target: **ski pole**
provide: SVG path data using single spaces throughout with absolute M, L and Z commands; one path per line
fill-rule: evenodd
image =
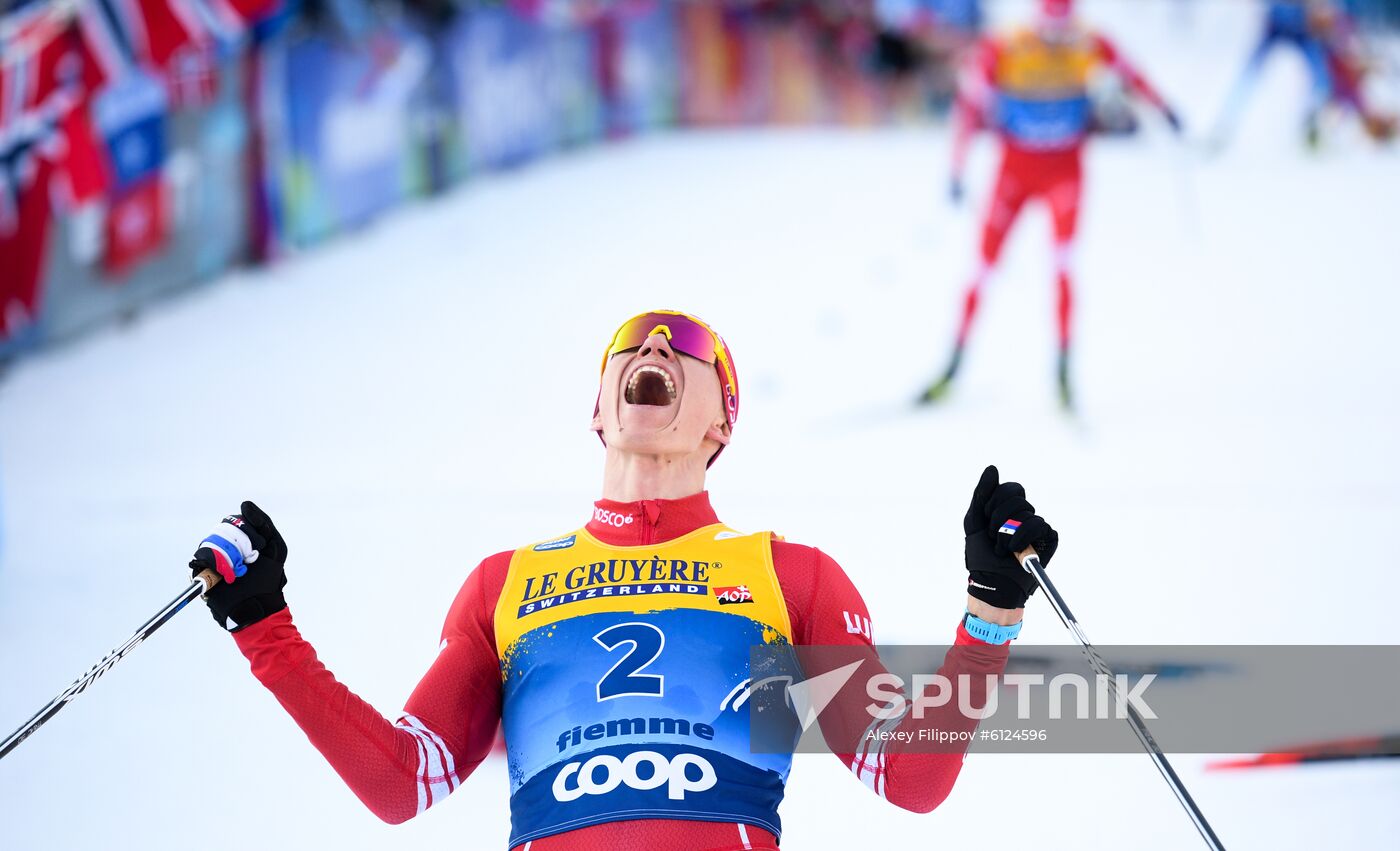
M 1202 206 L 1199 199 L 1190 149 L 1184 139 L 1178 138 L 1175 142 L 1175 151 L 1174 156 L 1177 175 L 1177 191 L 1179 204 L 1186 234 L 1194 243 L 1202 242 Z
M 213 570 L 206 569 L 199 574 L 184 591 L 144 624 L 126 641 L 108 654 L 71 685 L 41 709 L 25 724 L 0 743 L 0 759 L 8 754 L 124 657 L 195 598 L 205 593 L 221 580 Z
M 1144 720 L 1131 704 L 1119 701 L 1127 710 L 1127 720 L 1143 746 L 1189 816 L 1208 847 L 1214 851 L 1224 851 L 1224 847 L 1194 800 L 1149 731 Z M 1025 570 L 1033 575 L 1063 623 L 1076 639 L 1095 672 L 1105 678 L 1116 702 L 1118 698 L 1116 677 L 1091 643 L 1053 584 L 1048 578 L 1033 547 L 1016 554 Z

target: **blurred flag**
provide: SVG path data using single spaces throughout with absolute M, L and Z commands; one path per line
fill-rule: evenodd
M 62 209 L 90 200 L 105 191 L 108 182 L 106 164 L 88 120 L 87 94 L 98 75 L 69 21 L 47 4 L 32 4 L 0 17 L 7 38 L 0 52 L 0 270 L 0 350 L 4 350 L 38 319 L 42 301 L 41 276 L 55 203 Z
M 132 187 L 122 190 L 110 201 L 104 230 L 106 249 L 103 268 L 111 275 L 119 275 L 156 253 L 163 247 L 169 230 L 168 204 L 164 182 L 159 174 L 154 174 Z

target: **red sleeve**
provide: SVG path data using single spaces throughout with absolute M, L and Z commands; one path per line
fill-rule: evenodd
M 840 655 L 836 664 L 863 656 L 860 677 L 852 677 L 819 717 L 828 746 L 870 789 L 901 808 L 917 812 L 930 812 L 948 796 L 958 775 L 977 720 L 964 717 L 955 698 L 917 718 L 910 714 L 884 724 L 872 718 L 865 707 L 871 702 L 864 685 L 868 677 L 885 671 L 874 649 L 870 616 L 862 598 L 840 565 L 818 549 L 777 541 L 773 545 L 775 567 L 793 626 L 796 645 L 835 645 L 855 648 Z M 987 675 L 998 675 L 1006 668 L 1007 647 L 985 644 L 958 626 L 955 640 L 937 673 L 956 684 L 965 673 L 971 693 L 961 698 L 969 707 L 980 708 L 986 704 Z M 889 739 L 870 739 L 869 732 L 882 728 L 888 730 L 928 730 L 955 737 L 950 743 L 890 750 Z
M 1002 41 L 998 38 L 984 38 L 978 44 L 973 58 L 975 77 L 977 81 L 989 87 L 994 87 L 996 83 L 996 69 L 1002 55 L 1003 47 Z
M 1095 49 L 1100 60 L 1121 75 L 1131 90 L 1158 109 L 1166 110 L 1165 101 L 1151 84 L 1127 59 L 1123 57 L 1114 44 L 1105 36 L 1095 33 L 1093 37 Z
M 953 109 L 952 175 L 954 179 L 962 179 L 973 135 L 984 126 L 984 118 L 995 87 L 995 69 L 999 59 L 999 44 L 995 40 L 986 39 L 979 43 L 960 78 Z
M 287 609 L 234 634 L 239 648 L 250 662 L 254 675 L 265 685 L 360 800 L 380 818 L 389 823 L 401 823 L 444 799 L 489 753 L 501 715 L 501 684 L 494 642 L 493 613 L 511 557 L 509 552 L 487 558 L 469 575 L 453 603 L 444 626 L 440 653 L 409 699 L 404 714 L 393 724 L 344 685 L 319 661 L 312 646 L 300 636 Z

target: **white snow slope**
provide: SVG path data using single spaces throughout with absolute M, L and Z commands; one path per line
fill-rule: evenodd
M 449 599 L 479 557 L 582 524 L 599 489 L 602 450 L 587 428 L 604 338 L 622 318 L 652 306 L 681 306 L 715 322 L 735 350 L 745 395 L 735 441 L 710 478 L 720 515 L 740 529 L 771 528 L 834 554 L 865 593 L 880 641 L 947 641 L 962 610 L 961 515 L 980 468 L 991 461 L 1022 482 L 1064 536 L 1053 575 L 1098 643 L 1391 643 L 1394 564 L 1376 545 L 1400 526 L 1400 362 L 1395 349 L 1400 160 L 1345 133 L 1317 156 L 1300 152 L 1294 103 L 1304 83 L 1299 60 L 1276 58 L 1234 148 L 1214 161 L 1187 157 L 1162 134 L 1094 146 L 1078 265 L 1080 422 L 1068 422 L 1053 405 L 1048 221 L 1038 209 L 1022 223 L 985 305 L 962 383 L 944 410 L 914 413 L 906 404 L 944 359 L 994 156 L 980 148 L 971 209 L 951 210 L 942 198 L 949 140 L 942 128 L 676 134 L 574 155 L 473 184 L 270 270 L 239 274 L 148 311 L 136 322 L 24 361 L 0 385 L 0 470 L 6 525 L 0 575 L 0 726 L 11 730 L 185 586 L 188 554 L 218 518 L 253 497 L 275 517 L 291 544 L 289 599 L 301 627 L 333 671 L 392 718 L 433 656 Z M 0 764 L 0 846 L 7 848 L 503 848 L 508 830 L 504 763 L 490 759 L 450 800 L 403 827 L 384 827 L 359 804 L 262 687 L 201 607 L 190 607 Z M 784 848 L 1195 848 L 1195 833 L 1145 756 L 972 756 L 950 800 L 931 816 L 908 815 L 877 799 L 829 756 L 798 757 L 784 810 Z M 1204 772 L 1205 757 L 1178 756 L 1178 767 L 1230 849 L 1378 847 L 1400 835 L 1400 767 L 1391 762 L 1239 773 Z M 1171 3 L 1088 5 L 1201 129 L 1209 123 L 1254 31 L 1250 4 L 1217 3 L 1197 9 L 1194 30 L 1177 30 Z M 1068 641 L 1046 602 L 1035 598 L 1020 643 Z

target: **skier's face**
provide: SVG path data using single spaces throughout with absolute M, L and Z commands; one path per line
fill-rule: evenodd
M 1042 40 L 1052 45 L 1058 45 L 1063 44 L 1071 40 L 1075 32 L 1073 19 L 1067 6 L 1063 8 L 1053 8 L 1041 13 L 1036 22 L 1036 31 Z
M 598 413 L 592 428 L 601 430 L 607 447 L 642 454 L 686 455 L 704 451 L 706 461 L 728 438 L 728 425 L 721 399 L 721 389 L 714 365 L 673 350 L 664 334 L 652 334 L 640 348 L 612 355 L 603 373 Z
M 1038 15 L 1037 28 L 1042 38 L 1052 43 L 1058 43 L 1066 40 L 1072 34 L 1073 1 L 1069 0 L 1042 0 L 1040 11 Z

